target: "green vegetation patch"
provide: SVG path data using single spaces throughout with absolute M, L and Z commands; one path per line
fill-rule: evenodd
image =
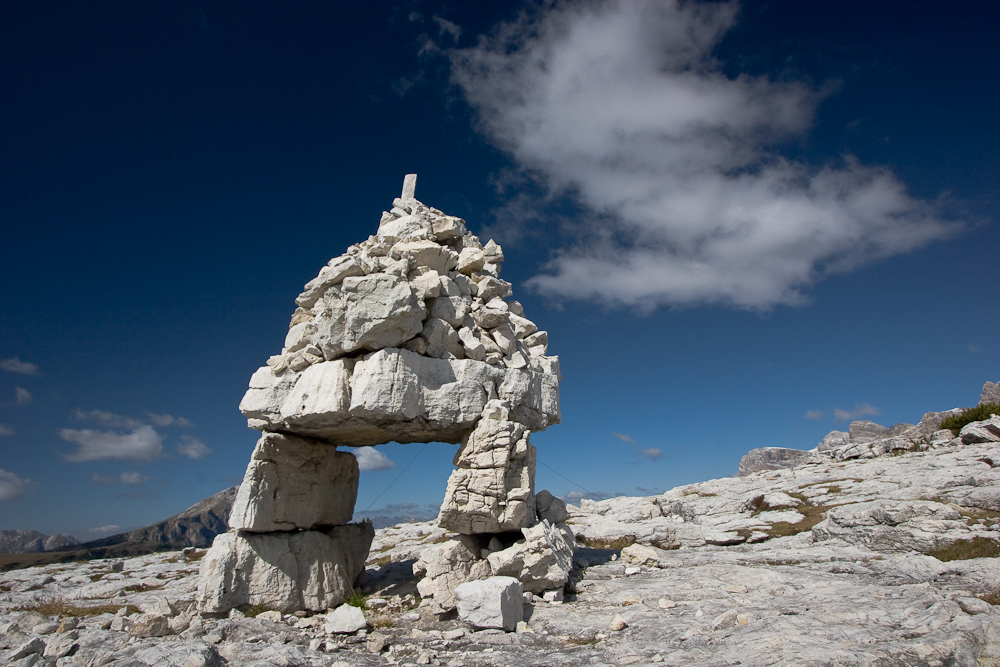
M 84 606 L 76 605 L 60 600 L 50 600 L 13 608 L 11 611 L 25 612 L 30 611 L 35 611 L 50 617 L 90 617 L 105 614 L 115 614 L 124 608 L 129 615 L 140 612 L 135 606 L 109 604 L 93 606 Z
M 345 604 L 360 608 L 364 608 L 366 597 L 359 589 L 354 589 L 345 601 Z
M 926 555 L 932 556 L 943 562 L 989 557 L 994 558 L 1000 556 L 1000 543 L 988 538 L 977 536 L 969 540 L 960 540 L 948 545 L 928 551 Z
M 591 538 L 577 534 L 576 539 L 578 545 L 582 545 L 589 548 L 615 550 L 621 550 L 636 543 L 635 537 L 631 536 L 624 536 L 612 539 L 600 538 Z
M 957 436 L 962 428 L 971 422 L 989 419 L 994 414 L 1000 414 L 1000 403 L 984 403 L 972 408 L 964 409 L 961 413 L 947 417 L 942 422 L 940 428 L 950 430 Z

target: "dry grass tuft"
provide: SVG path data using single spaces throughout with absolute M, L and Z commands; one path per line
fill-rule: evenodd
M 610 539 L 604 538 L 591 538 L 581 535 L 577 535 L 576 540 L 577 544 L 590 548 L 597 549 L 620 550 L 637 543 L 635 537 L 631 536 L 624 536 L 617 538 Z
M 123 608 L 127 609 L 127 614 L 139 613 L 139 609 L 130 605 L 121 605 L 109 604 L 93 606 L 84 606 L 76 605 L 60 600 L 51 600 L 13 608 L 10 610 L 20 612 L 35 611 L 50 617 L 90 617 L 105 614 L 115 614 Z
M 949 545 L 930 550 L 926 554 L 945 562 L 978 558 L 994 558 L 1000 556 L 1000 543 L 994 540 L 980 536 L 976 536 L 969 540 L 959 540 Z

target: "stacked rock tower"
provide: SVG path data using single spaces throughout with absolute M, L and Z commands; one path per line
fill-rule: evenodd
M 282 351 L 254 373 L 240 407 L 251 427 L 262 431 L 232 509 L 229 532 L 218 537 L 202 563 L 198 595 L 202 610 L 215 613 L 248 604 L 283 611 L 330 609 L 346 600 L 363 569 L 374 533 L 370 523 L 351 524 L 360 476 L 356 458 L 336 447 L 436 441 L 460 444 L 438 521 L 460 536 L 430 549 L 415 566 L 422 595 L 433 598 L 438 612 L 454 608 L 453 588 L 465 581 L 501 574 L 519 577 L 527 590 L 560 589 L 566 580 L 573 552 L 573 534 L 563 525 L 565 506 L 546 492 L 534 494 L 535 451 L 528 434 L 559 422 L 558 357 L 547 356 L 547 335 L 526 318 L 508 283 L 498 277 L 504 253 L 492 240 L 483 246 L 462 221 L 414 199 L 416 175 L 407 175 L 402 194 L 382 216 L 377 234 L 330 261 L 299 295 Z

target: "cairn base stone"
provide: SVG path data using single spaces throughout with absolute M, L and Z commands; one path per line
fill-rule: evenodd
M 341 605 L 352 592 L 355 581 L 364 570 L 364 565 L 374 534 L 371 524 L 366 523 L 332 527 L 322 531 L 315 530 L 278 533 L 255 533 L 231 532 L 219 535 L 201 562 L 198 596 L 200 610 L 207 613 L 222 613 L 244 605 L 259 606 L 286 613 L 300 610 L 323 611 Z
M 265 433 L 258 441 L 230 513 L 229 524 L 232 529 L 261 533 L 347 524 L 352 519 L 358 488 L 360 466 L 352 453 L 338 451 L 331 445 L 287 434 Z

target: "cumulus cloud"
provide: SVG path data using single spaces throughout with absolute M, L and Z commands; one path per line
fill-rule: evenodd
M 22 495 L 28 488 L 31 483 L 29 479 L 20 477 L 12 472 L 0 469 L 0 502 L 9 501 Z
M 822 410 L 815 409 L 811 409 L 806 412 L 804 416 L 806 419 L 817 420 L 822 419 L 825 414 Z
M 33 400 L 33 396 L 28 390 L 22 387 L 15 387 L 15 399 L 17 405 L 25 405 L 29 403 Z
M 0 437 L 5 436 L 12 436 L 16 434 L 14 429 L 8 425 L 4 424 L 0 424 Z
M 802 290 L 822 277 L 921 247 L 954 231 L 958 227 L 941 219 L 934 206 L 909 196 L 900 180 L 888 169 L 864 166 L 850 156 L 818 167 L 781 156 L 782 146 L 806 136 L 823 93 L 806 84 L 747 75 L 728 76 L 711 52 L 737 20 L 736 4 L 633 0 L 551 4 L 498 27 L 473 48 L 450 51 L 453 79 L 478 114 L 480 130 L 511 157 L 550 195 L 570 195 L 586 212 L 565 223 L 569 243 L 528 286 L 547 296 L 596 300 L 610 305 L 642 308 L 713 303 L 758 310 L 806 301 Z
M 88 429 L 61 429 L 59 434 L 62 439 L 79 445 L 79 449 L 75 452 L 64 456 L 68 460 L 74 462 L 114 459 L 126 460 L 135 463 L 148 462 L 162 455 L 162 437 L 148 425 L 143 425 L 126 434 Z
M 850 421 L 857 420 L 863 417 L 881 415 L 881 410 L 867 403 L 861 403 L 856 405 L 850 410 L 839 409 L 834 409 L 833 414 L 835 419 L 839 421 Z
M 132 471 L 128 471 L 126 472 L 122 472 L 120 476 L 120 480 L 122 484 L 132 486 L 139 486 L 148 481 L 149 477 L 138 472 Z
M 196 460 L 200 459 L 209 454 L 212 450 L 200 440 L 191 436 L 182 436 L 182 442 L 178 445 L 177 450 L 180 454 L 189 458 Z
M 87 411 L 77 408 L 73 413 L 73 418 L 79 421 L 97 423 L 107 428 L 120 429 L 136 429 L 145 425 L 143 422 L 132 418 L 101 410 L 96 410 Z
M 359 448 L 345 448 L 344 450 L 353 454 L 358 460 L 360 471 L 373 471 L 390 469 L 396 467 L 396 463 L 392 461 L 381 451 L 374 447 L 361 447 Z
M 182 427 L 191 427 L 195 425 L 184 417 L 177 417 L 167 414 L 160 414 L 149 412 L 147 414 L 154 425 L 161 427 L 165 427 L 174 425 Z
M 641 448 L 638 450 L 641 455 L 646 458 L 650 460 L 657 460 L 663 456 L 663 453 L 661 449 L 653 447 L 647 448 Z
M 629 436 L 625 434 L 615 432 L 611 432 L 611 435 L 617 439 L 625 443 L 634 444 L 635 440 Z
M 0 368 L 8 372 L 17 373 L 27 375 L 39 375 L 39 367 L 33 363 L 27 362 L 23 362 L 16 356 L 0 361 Z

